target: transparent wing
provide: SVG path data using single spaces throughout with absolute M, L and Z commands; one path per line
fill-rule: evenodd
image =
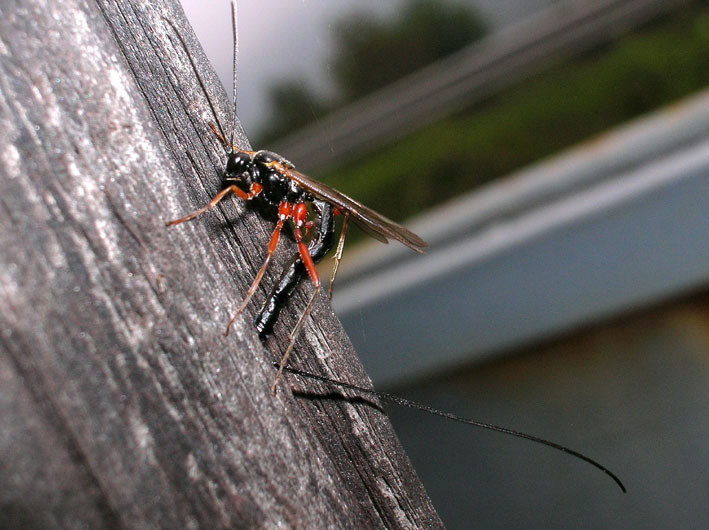
M 366 232 L 373 237 L 385 243 L 389 238 L 397 240 L 413 250 L 422 254 L 429 245 L 418 236 L 404 227 L 340 192 L 291 168 L 281 167 L 282 171 L 313 195 L 329 202 L 334 205 L 343 213 L 348 212 L 355 222 Z

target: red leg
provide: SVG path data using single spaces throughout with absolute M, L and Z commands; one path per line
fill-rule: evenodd
M 307 206 L 303 203 L 299 203 L 294 207 L 292 216 L 295 224 L 295 228 L 294 233 L 295 237 L 301 257 L 311 280 L 316 289 L 320 287 L 320 280 L 314 263 L 303 240 L 303 235 L 301 229 L 303 226 L 307 226 L 308 222 L 306 220 L 308 213 Z
M 245 200 L 250 200 L 259 194 L 263 188 L 260 184 L 254 183 L 251 187 L 250 192 L 245 192 L 236 185 L 232 185 L 222 190 L 205 206 L 179 219 L 167 222 L 165 226 L 171 226 L 191 220 L 212 208 L 230 193 L 236 193 L 241 198 Z
M 308 251 L 307 245 L 304 243 L 301 228 L 306 222 L 305 220 L 308 214 L 307 208 L 304 203 L 298 203 L 294 208 L 292 216 L 295 224 L 294 234 L 298 247 L 300 255 L 315 289 L 305 309 L 291 332 L 289 344 L 281 360 L 280 365 L 272 386 L 272 391 L 275 395 L 277 391 L 277 384 L 281 376 L 305 321 L 312 310 L 314 301 L 320 289 L 321 283 L 314 263 Z
M 278 220 L 269 244 L 266 257 L 263 264 L 257 274 L 245 297 L 236 313 L 229 322 L 225 331 L 225 335 L 228 335 L 230 328 L 243 311 L 255 293 L 277 247 L 279 241 L 282 228 L 286 220 L 292 216 L 293 208 L 292 204 L 288 203 L 287 201 L 283 201 L 279 206 Z
M 311 220 L 304 223 L 303 227 L 305 228 L 305 233 L 306 237 L 309 237 L 311 229 L 315 226 L 315 222 Z

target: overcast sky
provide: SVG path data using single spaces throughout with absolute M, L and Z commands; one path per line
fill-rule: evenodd
M 269 116 L 265 89 L 276 80 L 286 77 L 307 77 L 314 87 L 326 91 L 329 86 L 327 72 L 328 54 L 332 49 L 330 34 L 331 22 L 354 10 L 366 10 L 386 16 L 391 14 L 401 2 L 397 0 L 238 0 L 239 29 L 239 116 L 248 134 L 253 134 L 261 122 Z M 232 43 L 229 0 L 181 0 L 182 5 L 206 52 L 226 87 L 230 91 Z M 515 20 L 556 0 L 458 0 L 462 3 L 477 6 L 489 23 L 498 24 Z

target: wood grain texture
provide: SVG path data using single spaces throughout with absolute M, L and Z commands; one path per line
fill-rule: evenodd
M 0 344 L 0 528 L 434 528 L 442 526 L 385 416 L 377 408 L 355 401 L 321 398 L 333 390 L 286 375 L 277 398 L 270 394 L 274 368 L 310 286 L 301 287 L 264 348 L 251 324 L 259 299 L 227 338 L 222 333 L 260 263 L 272 225 L 233 199 L 195 221 L 168 229 L 163 224 L 206 203 L 219 189 L 224 152 L 207 125 L 212 115 L 182 48 L 162 16 L 174 21 L 187 41 L 225 124 L 229 124 L 229 103 L 175 1 L 48 0 L 5 0 L 0 6 Z M 326 299 L 321 297 L 292 358 L 296 367 L 364 385 L 370 383 Z M 265 282 L 270 286 L 294 247 L 287 240 Z M 315 398 L 293 397 L 294 386 Z M 236 143 L 247 145 L 242 130 Z

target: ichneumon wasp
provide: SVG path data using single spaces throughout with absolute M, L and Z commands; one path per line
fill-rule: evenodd
M 284 371 L 408 407 L 456 421 L 530 440 L 557 449 L 587 462 L 609 475 L 625 493 L 625 486 L 611 471 L 583 454 L 553 442 L 517 431 L 465 418 L 410 401 L 394 395 L 375 391 L 288 367 L 287 362 L 304 323 L 321 288 L 321 282 L 315 266 L 332 248 L 335 227 L 334 219 L 337 214 L 344 217 L 330 280 L 330 294 L 342 253 L 350 219 L 372 237 L 386 244 L 391 238 L 422 254 L 429 245 L 417 235 L 349 197 L 297 171 L 294 165 L 278 154 L 263 150 L 255 151 L 240 149 L 233 144 L 233 136 L 236 125 L 237 54 L 238 50 L 236 5 L 232 0 L 232 24 L 234 44 L 232 123 L 232 139 L 227 140 L 203 81 L 184 40 L 171 21 L 163 19 L 170 25 L 185 51 L 197 79 L 213 113 L 216 123 L 209 126 L 225 148 L 228 159 L 223 174 L 223 189 L 205 206 L 181 218 L 165 223 L 171 226 L 191 220 L 212 208 L 232 193 L 245 200 L 257 203 L 261 210 L 277 212 L 277 221 L 270 240 L 265 258 L 237 312 L 228 323 L 225 334 L 244 310 L 255 293 L 278 245 L 284 225 L 290 221 L 298 250 L 287 263 L 255 321 L 256 328 L 262 338 L 268 335 L 280 311 L 302 278 L 307 274 L 315 288 L 304 310 L 290 334 L 288 346 L 279 363 L 273 363 L 278 370 L 272 388 L 275 395 L 277 383 Z M 310 235 L 307 246 L 304 240 Z
M 166 226 L 173 226 L 193 219 L 212 208 L 229 195 L 234 194 L 244 200 L 256 202 L 261 210 L 276 212 L 277 221 L 267 248 L 266 256 L 239 308 L 227 325 L 225 335 L 254 296 L 278 246 L 284 225 L 290 222 L 298 251 L 285 270 L 256 321 L 257 328 L 261 336 L 267 335 L 281 308 L 303 275 L 303 267 L 314 287 L 314 291 L 291 333 L 273 385 L 274 392 L 305 321 L 312 310 L 313 304 L 321 288 L 321 282 L 315 265 L 332 247 L 333 218 L 337 215 L 343 216 L 343 223 L 334 258 L 334 264 L 330 279 L 330 295 L 343 250 L 350 219 L 371 236 L 385 243 L 393 239 L 422 254 L 428 245 L 424 240 L 409 230 L 342 193 L 296 170 L 294 165 L 278 154 L 264 150 L 252 151 L 239 148 L 232 143 L 236 122 L 238 41 L 236 7 L 231 3 L 234 47 L 233 109 L 232 138 L 228 141 L 211 102 L 216 124 L 210 123 L 211 128 L 226 150 L 227 160 L 223 175 L 223 189 L 205 206 L 183 217 L 167 222 Z M 185 50 L 205 96 L 207 92 L 183 38 L 171 22 L 167 19 Z M 315 229 L 318 233 L 306 243 L 307 232 Z

